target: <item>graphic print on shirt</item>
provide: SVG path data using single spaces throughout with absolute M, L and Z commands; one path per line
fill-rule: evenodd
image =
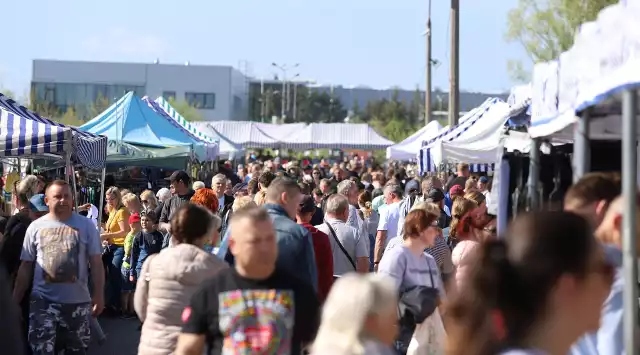
M 43 261 L 41 266 L 45 283 L 74 283 L 78 278 L 79 238 L 78 230 L 67 226 L 52 228 L 43 228 L 37 231 L 40 236 L 40 246 Z
M 268 355 L 289 355 L 291 350 L 291 342 L 294 323 L 294 306 L 293 292 L 286 290 L 236 290 L 219 293 L 219 328 L 224 337 L 222 355 L 247 355 L 251 354 Z

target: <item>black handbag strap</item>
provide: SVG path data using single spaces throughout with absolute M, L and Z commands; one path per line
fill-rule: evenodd
M 358 269 L 356 269 L 356 265 L 355 263 L 346 250 L 338 238 L 334 230 L 330 224 L 326 221 L 324 223 L 326 224 L 329 229 L 329 230 L 335 241 L 338 245 L 351 264 L 354 269 L 354 271 Z

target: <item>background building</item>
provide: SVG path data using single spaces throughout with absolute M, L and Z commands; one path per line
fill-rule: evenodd
M 133 91 L 139 96 L 174 98 L 179 101 L 184 100 L 199 110 L 205 120 L 237 120 L 248 119 L 248 80 L 244 74 L 230 66 L 215 66 L 162 64 L 93 62 L 46 60 L 34 60 L 31 87 L 32 102 L 39 104 L 47 103 L 63 113 L 71 107 L 75 110 L 78 117 L 85 119 L 92 119 L 92 105 L 100 101 L 113 102 L 129 91 Z

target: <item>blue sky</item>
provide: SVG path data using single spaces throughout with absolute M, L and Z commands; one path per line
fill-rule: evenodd
M 176 1 L 120 0 L 98 1 L 74 0 L 22 0 L 3 3 L 2 27 L 5 33 L 0 58 L 0 86 L 13 90 L 19 95 L 26 93 L 31 78 L 31 59 L 49 59 L 151 62 L 158 57 L 162 63 L 223 64 L 239 67 L 241 62 L 246 62 L 249 73 L 257 77 L 271 77 L 274 73 L 271 63 L 301 63 L 298 71 L 302 78 L 325 84 L 362 85 L 378 88 L 397 86 L 412 89 L 418 84 L 424 88 L 425 58 L 424 30 L 427 16 L 428 0 L 267 0 L 190 0 Z M 461 44 L 460 85 L 463 90 L 493 92 L 507 91 L 513 84 L 507 72 L 507 60 L 521 58 L 528 68 L 531 64 L 518 44 L 504 42 L 507 11 L 516 6 L 517 0 L 491 0 L 491 6 L 481 1 L 461 0 L 460 31 Z M 449 74 L 449 0 L 433 0 L 433 56 L 443 63 L 433 71 L 433 85 L 447 90 Z

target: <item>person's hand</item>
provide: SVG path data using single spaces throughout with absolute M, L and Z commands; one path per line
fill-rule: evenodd
M 132 282 L 136 281 L 135 280 L 135 277 L 132 275 L 129 276 L 129 281 Z
M 78 206 L 77 210 L 78 212 L 85 211 L 89 210 L 91 208 L 91 204 L 89 203 L 85 204 L 80 206 Z
M 104 296 L 102 295 L 95 295 L 92 299 L 92 315 L 95 317 L 99 316 L 102 312 L 104 308 Z

